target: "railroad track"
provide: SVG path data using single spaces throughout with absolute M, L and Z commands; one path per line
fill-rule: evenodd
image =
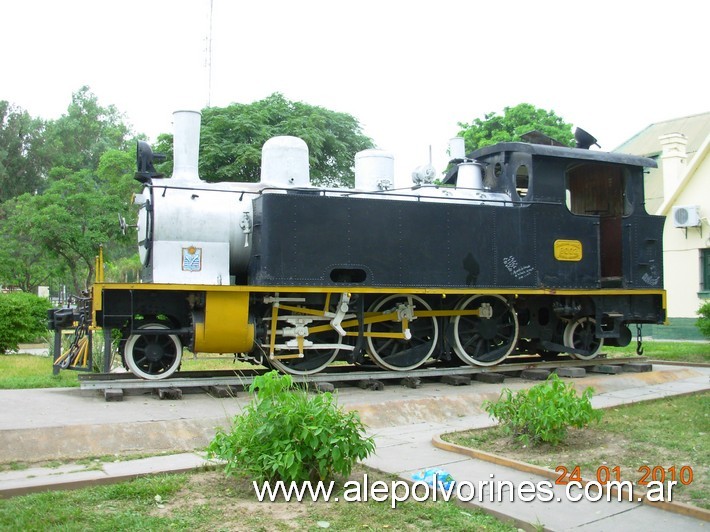
M 359 383 L 382 380 L 466 376 L 489 373 L 505 375 L 531 369 L 545 369 L 549 370 L 567 367 L 594 368 L 601 366 L 621 366 L 648 361 L 646 357 L 608 358 L 601 356 L 591 360 L 579 360 L 566 357 L 559 357 L 554 360 L 540 361 L 538 357 L 515 357 L 509 362 L 493 366 L 436 366 L 416 369 L 408 371 L 386 371 L 374 366 L 334 366 L 313 375 L 292 375 L 294 382 L 309 384 L 330 383 Z M 170 378 L 159 380 L 140 380 L 130 373 L 90 374 L 79 375 L 80 386 L 82 390 L 146 390 L 223 387 L 247 387 L 252 383 L 254 378 L 268 371 L 267 369 L 244 369 L 240 370 L 224 370 L 177 372 Z

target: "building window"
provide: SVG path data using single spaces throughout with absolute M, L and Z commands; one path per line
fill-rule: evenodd
M 700 254 L 701 263 L 700 267 L 701 271 L 701 279 L 700 296 L 706 298 L 710 298 L 710 248 L 700 249 L 701 255 Z

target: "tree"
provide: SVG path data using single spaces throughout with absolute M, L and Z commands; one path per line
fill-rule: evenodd
M 72 101 L 65 114 L 58 119 L 47 123 L 45 135 L 45 155 L 53 167 L 64 167 L 74 171 L 86 169 L 95 170 L 103 153 L 110 149 L 127 150 L 131 132 L 129 127 L 124 123 L 122 114 L 112 105 L 104 107 L 99 104 L 98 99 L 86 85 L 72 95 Z
M 0 235 L 3 239 L 4 254 L 0 254 L 0 282 L 33 292 L 39 284 L 70 284 L 75 294 L 89 286 L 94 275 L 95 257 L 100 245 L 104 244 L 107 260 L 135 254 L 135 243 L 121 237 L 118 216 L 119 212 L 133 224 L 136 209 L 129 208 L 131 193 L 140 188 L 132 178 L 135 163 L 132 149 L 128 149 L 129 128 L 123 121 L 123 117 L 114 106 L 102 106 L 87 86 L 74 93 L 66 114 L 54 121 L 32 120 L 28 115 L 0 101 L 0 179 L 3 195 L 8 188 L 8 197 L 17 196 L 11 201 L 5 201 L 0 212 Z M 23 183 L 23 187 L 12 190 L 5 186 L 5 181 Z M 26 174 L 35 180 L 22 178 Z
M 106 150 L 101 156 L 96 171 L 97 184 L 104 193 L 115 196 L 120 201 L 122 206 L 125 207 L 129 205 L 132 193 L 137 192 L 140 188 L 139 184 L 133 179 L 136 168 L 135 151 L 123 151 L 115 149 Z
M 27 240 L 40 248 L 48 259 L 52 259 L 68 273 L 74 293 L 78 294 L 89 286 L 94 276 L 95 258 L 100 245 L 110 243 L 106 254 L 111 255 L 112 248 L 121 248 L 122 237 L 116 214 L 127 207 L 118 198 L 102 190 L 94 175 L 88 169 L 79 172 L 63 173 L 62 177 L 51 182 L 46 190 L 41 194 L 33 196 L 27 194 L 17 198 L 12 216 L 22 222 L 13 225 L 23 228 L 24 233 L 14 235 L 15 241 L 21 241 L 24 235 Z
M 63 275 L 62 265 L 49 255 L 44 247 L 33 239 L 30 233 L 30 227 L 25 219 L 26 205 L 33 202 L 31 195 L 26 194 L 5 202 L 0 207 L 0 237 L 3 243 L 3 251 L 0 255 L 0 283 L 20 289 L 25 292 L 34 293 L 39 285 L 47 285 Z
M 10 104 L 6 101 L 0 101 L 0 203 L 26 192 L 34 192 L 40 187 L 46 168 L 41 156 L 41 148 L 43 141 L 44 124 L 42 120 L 33 118 L 26 112 Z
M 112 224 L 117 224 L 119 214 L 129 226 L 136 226 L 138 210 L 132 202 L 133 195 L 140 192 L 141 186 L 133 177 L 135 172 L 135 151 L 128 152 L 117 150 L 108 150 L 101 157 L 96 174 L 96 182 L 101 194 L 113 199 L 112 212 L 108 220 Z M 138 280 L 141 266 L 137 251 L 135 230 L 128 230 L 126 238 L 104 242 L 104 252 L 107 269 L 112 272 L 119 272 L 114 280 L 131 278 L 134 282 Z M 108 261 L 118 261 L 118 264 L 112 265 Z
M 311 182 L 325 186 L 354 185 L 353 163 L 355 152 L 374 147 L 372 140 L 362 134 L 358 121 L 350 115 L 303 103 L 289 101 L 282 94 L 276 93 L 264 99 L 250 104 L 232 104 L 223 108 L 214 107 L 204 109 L 202 113 L 200 160 L 200 176 L 207 181 L 258 181 L 260 176 L 261 148 L 269 138 L 280 135 L 290 135 L 302 138 L 309 148 Z M 172 155 L 172 135 L 163 134 L 159 137 L 156 151 Z M 167 176 L 171 171 L 171 164 L 166 164 L 160 168 Z
M 501 142 L 520 141 L 522 135 L 531 131 L 537 130 L 565 145 L 574 146 L 574 137 L 571 126 L 553 112 L 537 108 L 527 103 L 522 103 L 512 107 L 505 107 L 502 117 L 494 112 L 485 115 L 483 120 L 476 118 L 470 124 L 459 122 L 458 126 L 463 129 L 458 134 L 465 139 L 466 153 L 483 147 Z
M 140 277 L 142 269 L 142 264 L 139 256 L 137 252 L 130 255 L 121 257 L 115 260 L 106 263 L 105 278 L 107 282 L 118 282 L 122 283 L 135 282 L 140 282 Z M 135 242 L 131 247 L 135 249 Z

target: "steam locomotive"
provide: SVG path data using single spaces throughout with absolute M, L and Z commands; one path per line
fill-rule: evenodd
M 644 168 L 657 166 L 652 159 L 586 149 L 517 142 L 500 143 L 465 155 L 461 138 L 452 143 L 450 168 L 441 182 L 434 183 L 432 168 L 420 168 L 409 188 L 394 188 L 393 155 L 375 149 L 356 154 L 354 189 L 326 189 L 310 186 L 307 145 L 296 137 L 275 137 L 263 145 L 260 183 L 206 183 L 198 175 L 200 113 L 183 110 L 174 114 L 174 167 L 171 179 L 157 174 L 149 145 L 138 143 L 136 177 L 145 187 L 134 199 L 139 211 L 137 230 L 143 283 L 95 283 L 91 298 L 91 325 L 104 330 L 109 343 L 112 330 L 121 330 L 120 353 L 127 368 L 142 379 L 166 379 L 179 369 L 184 347 L 195 353 L 227 353 L 295 375 L 314 374 L 337 362 L 403 372 L 433 365 L 496 365 L 511 355 L 534 354 L 592 359 L 605 345 L 628 345 L 632 336 L 629 324 L 662 323 L 665 318 L 665 294 L 662 284 L 662 218 L 644 212 Z

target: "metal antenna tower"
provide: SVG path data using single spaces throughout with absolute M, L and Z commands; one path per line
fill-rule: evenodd
M 207 107 L 211 107 L 212 79 L 212 43 L 213 21 L 213 4 L 214 0 L 209 0 L 209 26 L 207 42 L 207 59 L 208 81 L 208 90 Z

